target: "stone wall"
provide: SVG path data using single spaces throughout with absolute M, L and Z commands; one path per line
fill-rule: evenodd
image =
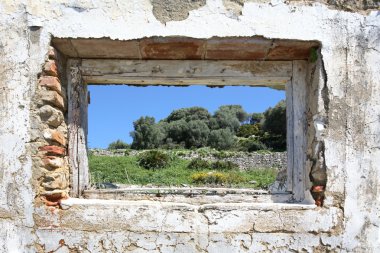
M 0 252 L 231 252 L 303 252 L 380 252 L 379 230 L 380 160 L 379 138 L 380 134 L 380 87 L 378 82 L 380 70 L 380 20 L 377 1 L 370 1 L 372 12 L 347 12 L 330 3 L 339 1 L 232 1 L 210 0 L 185 8 L 176 8 L 175 1 L 162 1 L 166 6 L 164 11 L 157 11 L 157 1 L 1 1 L 0 6 L 0 210 Z M 321 47 L 315 69 L 310 67 L 310 111 L 308 117 L 310 124 L 307 168 L 321 168 L 327 173 L 326 198 L 323 208 L 303 204 L 269 203 L 212 204 L 197 206 L 179 203 L 164 203 L 149 201 L 120 201 L 71 198 L 61 201 L 60 206 L 49 207 L 40 201 L 40 194 L 51 192 L 46 177 L 55 178 L 42 161 L 45 155 L 61 158 L 65 146 L 56 139 L 53 144 L 50 130 L 60 130 L 59 126 L 45 126 L 39 123 L 40 109 L 47 105 L 62 112 L 59 92 L 37 82 L 45 66 L 52 37 L 65 38 L 110 38 L 114 40 L 129 40 L 153 36 L 179 36 L 196 38 L 258 36 L 267 38 L 318 41 Z M 38 98 L 40 93 L 46 95 L 46 101 Z M 354 6 L 353 1 L 347 1 L 349 6 Z M 65 74 L 59 78 L 63 84 Z M 62 193 L 68 189 L 62 186 Z M 60 66 L 65 64 L 64 58 Z
M 66 80 L 61 76 L 65 74 L 65 70 L 59 58 L 59 53 L 52 47 L 50 47 L 47 58 L 44 64 L 42 72 L 38 74 L 37 89 L 33 99 L 31 119 L 32 124 L 33 148 L 37 151 L 33 157 L 34 165 L 34 169 L 33 174 L 34 182 L 37 187 L 36 194 L 43 197 L 43 199 L 49 203 L 55 200 L 67 197 L 69 192 L 69 168 L 67 158 L 67 125 L 65 120 L 67 108 L 66 86 L 61 84 L 61 80 Z

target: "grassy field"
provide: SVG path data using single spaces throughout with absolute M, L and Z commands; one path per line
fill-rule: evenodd
M 88 156 L 92 183 L 104 183 L 104 182 L 125 184 L 138 185 L 145 185 L 150 184 L 156 186 L 179 186 L 183 185 L 202 186 L 216 186 L 266 189 L 270 184 L 274 182 L 277 174 L 277 170 L 272 168 L 248 171 L 230 170 L 217 171 L 210 169 L 193 170 L 186 167 L 191 161 L 178 158 L 173 158 L 165 168 L 153 170 L 143 168 L 138 165 L 138 158 L 134 156 L 111 157 L 105 156 Z M 225 179 L 224 184 L 216 183 L 208 178 L 208 182 L 202 182 L 201 178 L 208 177 L 212 175 L 218 179 Z M 248 183 L 251 181 L 256 181 L 256 184 Z

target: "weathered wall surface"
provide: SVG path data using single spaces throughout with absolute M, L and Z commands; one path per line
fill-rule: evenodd
M 214 0 L 190 2 L 174 12 L 176 1 L 163 1 L 167 6 L 163 10 L 158 1 L 59 1 L 1 1 L 0 6 L 0 224 L 0 251 L 5 252 L 77 252 L 108 252 L 112 251 L 153 252 L 216 252 L 303 251 L 380 252 L 380 170 L 380 84 L 380 12 L 346 12 L 336 4 L 344 1 L 321 1 L 332 5 L 302 1 L 230 1 Z M 153 36 L 185 36 L 199 38 L 254 35 L 282 39 L 316 40 L 321 42 L 320 70 L 310 70 L 310 77 L 315 88 L 315 96 L 322 97 L 311 108 L 317 115 L 314 119 L 316 143 L 323 143 L 323 152 L 318 162 L 325 165 L 328 178 L 325 207 L 304 210 L 295 206 L 290 208 L 281 204 L 195 206 L 139 202 L 67 200 L 64 210 L 46 207 L 35 202 L 36 192 L 32 173 L 36 154 L 31 115 L 33 111 L 32 100 L 37 89 L 37 78 L 47 58 L 51 36 L 66 38 L 103 38 L 125 40 Z M 347 1 L 346 9 L 361 10 L 378 8 L 378 1 L 359 1 Z M 307 152 L 322 150 L 315 146 Z

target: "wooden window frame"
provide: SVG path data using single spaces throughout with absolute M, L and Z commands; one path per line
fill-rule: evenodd
M 87 156 L 87 138 L 88 126 L 87 109 L 88 101 L 87 84 L 106 84 L 153 85 L 194 85 L 199 84 L 213 86 L 237 85 L 252 86 L 266 86 L 286 90 L 287 124 L 287 191 L 290 197 L 287 201 L 302 202 L 310 184 L 308 175 L 310 170 L 306 166 L 307 130 L 308 125 L 306 116 L 307 100 L 307 72 L 308 62 L 304 60 L 280 61 L 218 61 L 196 60 L 131 60 L 97 59 L 68 59 L 68 138 L 69 145 L 68 154 L 71 171 L 71 196 L 80 198 L 84 191 L 89 188 L 89 172 Z

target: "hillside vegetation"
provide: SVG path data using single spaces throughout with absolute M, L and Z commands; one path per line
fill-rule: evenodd
M 237 166 L 233 164 L 220 161 L 216 162 L 208 162 L 200 159 L 186 160 L 180 158 L 176 156 L 169 156 L 164 159 L 159 156 L 151 156 L 152 161 L 142 161 L 142 156 L 123 156 L 119 157 L 93 156 L 89 155 L 89 163 L 92 183 L 102 183 L 106 182 L 133 185 L 172 186 L 190 186 L 237 187 L 267 189 L 270 184 L 274 182 L 276 176 L 278 171 L 276 168 L 263 168 L 255 170 L 245 171 L 239 170 Z M 143 153 L 148 153 L 152 151 L 147 151 Z
M 213 115 L 201 107 L 192 107 L 175 110 L 159 122 L 156 122 L 154 117 L 144 116 L 133 122 L 134 129 L 131 133 L 133 140 L 131 145 L 119 140 L 109 144 L 109 149 L 125 149 L 125 156 L 117 157 L 97 156 L 89 155 L 89 162 L 91 177 L 91 181 L 95 184 L 107 182 L 134 185 L 171 186 L 189 186 L 240 187 L 266 189 L 274 182 L 279 168 L 242 168 L 230 161 L 223 160 L 226 156 L 231 156 L 235 152 L 257 152 L 286 151 L 286 110 L 284 101 L 280 101 L 274 108 L 269 108 L 263 113 L 246 113 L 240 105 L 222 105 Z M 182 157 L 190 150 L 197 150 L 199 157 L 189 160 Z M 131 155 L 131 150 L 144 150 L 140 152 Z M 217 160 L 210 160 L 210 156 L 217 157 Z

